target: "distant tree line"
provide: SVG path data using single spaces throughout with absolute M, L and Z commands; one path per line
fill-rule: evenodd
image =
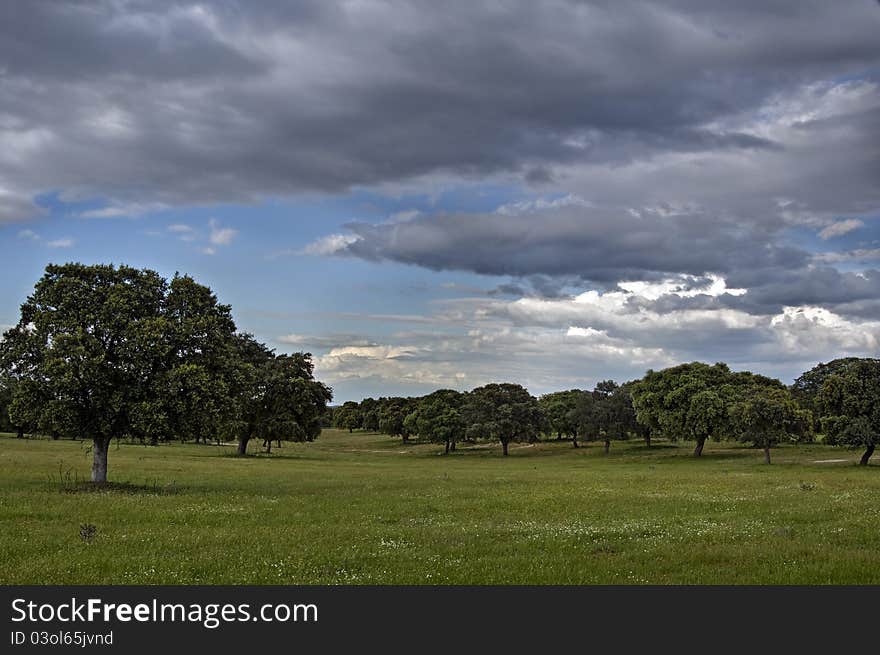
M 695 457 L 700 457 L 708 441 L 737 440 L 761 449 L 769 465 L 773 446 L 810 440 L 819 432 L 827 443 L 864 449 L 860 464 L 868 464 L 880 432 L 880 359 L 848 357 L 817 365 L 787 386 L 778 380 L 747 372 L 733 372 L 726 364 L 694 362 L 646 373 L 642 378 L 621 384 L 604 379 L 591 390 L 572 389 L 535 397 L 517 383 L 492 383 L 464 392 L 445 388 L 421 397 L 381 397 L 329 407 L 332 390 L 314 378 L 310 353 L 279 354 L 236 328 L 229 305 L 220 304 L 211 290 L 185 275 L 166 280 L 154 271 L 126 266 L 69 264 L 49 266 L 22 307 L 19 322 L 4 333 L 0 346 L 0 431 L 92 441 L 92 481 L 106 482 L 108 445 L 115 438 L 153 444 L 173 440 L 201 442 L 236 440 L 243 456 L 251 440 L 261 439 L 265 450 L 282 441 L 312 441 L 324 427 L 380 432 L 408 442 L 412 439 L 443 444 L 445 453 L 455 452 L 458 442 L 497 441 L 506 457 L 513 442 L 534 442 L 543 438 L 570 440 L 575 448 L 585 441 L 600 441 L 608 454 L 614 441 L 638 438 L 651 448 L 653 438 L 693 441 Z
M 444 444 L 446 453 L 452 452 L 460 441 L 494 440 L 501 443 L 503 456 L 508 454 L 510 442 L 533 442 L 543 438 L 570 441 L 576 449 L 582 441 L 601 441 L 607 454 L 615 440 L 642 439 L 649 448 L 653 437 L 694 442 L 693 456 L 700 457 L 707 441 L 737 440 L 761 449 L 768 465 L 771 461 L 771 449 L 778 444 L 811 441 L 817 432 L 824 434 L 824 443 L 864 448 L 860 464 L 868 464 L 880 434 L 880 360 L 868 358 L 845 358 L 818 365 L 787 386 L 775 379 L 748 372 L 734 372 L 725 364 L 688 363 L 657 371 L 649 370 L 643 378 L 620 385 L 610 379 L 598 383 L 593 390 L 572 389 L 534 397 L 518 384 L 488 384 L 465 393 L 446 388 L 421 397 L 387 397 L 350 401 L 333 408 L 327 422 L 340 429 L 385 433 L 407 442 L 412 438 Z
M 279 440 L 310 441 L 319 435 L 326 407 L 332 398 L 331 388 L 314 379 L 310 353 L 278 355 L 248 334 L 237 332 L 229 306 L 220 304 L 211 290 L 187 276 L 176 275 L 169 282 L 154 271 L 124 266 L 67 264 L 49 266 L 22 307 L 19 323 L 5 332 L 0 346 L 0 395 L 2 426 L 22 436 L 27 432 L 91 441 L 93 454 L 92 481 L 106 482 L 108 446 L 113 438 L 131 439 L 150 444 L 173 440 L 207 443 L 211 440 L 238 440 L 238 453 L 245 454 L 249 440 L 261 438 L 266 449 Z

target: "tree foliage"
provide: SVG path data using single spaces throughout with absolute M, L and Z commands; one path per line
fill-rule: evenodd
M 574 415 L 578 431 L 586 440 L 603 440 L 606 452 L 610 451 L 611 441 L 628 439 L 639 430 L 628 385 L 620 386 L 612 380 L 605 380 L 598 383 L 592 392 L 581 392 L 577 400 Z
M 657 371 L 649 370 L 641 380 L 631 386 L 632 400 L 638 422 L 653 432 L 662 434 L 671 440 L 684 439 L 697 441 L 693 456 L 701 456 L 706 439 L 720 439 L 725 436 L 728 428 L 723 387 L 731 380 L 731 372 L 727 365 L 722 363 L 710 365 L 698 361 Z
M 420 437 L 432 442 L 445 443 L 445 454 L 455 450 L 455 444 L 464 434 L 466 430 L 466 425 L 462 410 L 465 399 L 465 395 L 457 391 L 449 389 L 441 389 L 419 399 L 414 411 L 409 414 L 405 421 L 409 426 L 411 431 Z
M 248 335 L 237 334 L 229 306 L 219 304 L 212 291 L 187 276 L 177 275 L 169 282 L 154 271 L 126 266 L 70 264 L 49 266 L 22 307 L 19 322 L 5 333 L 0 350 L 0 374 L 11 395 L 8 411 L 10 422 L 57 436 L 90 438 L 93 452 L 92 481 L 106 482 L 108 446 L 113 437 L 131 437 L 152 442 L 173 438 L 206 442 L 209 438 L 236 433 L 250 437 L 256 429 L 264 436 L 284 434 L 285 438 L 315 438 L 316 412 L 323 413 L 331 390 L 313 380 L 310 355 L 302 353 L 277 357 Z
M 811 431 L 811 415 L 809 411 L 801 409 L 794 400 L 789 390 L 780 384 L 768 384 L 757 381 L 749 385 L 737 387 L 735 399 L 730 403 L 729 412 L 732 434 L 739 440 L 751 443 L 763 449 L 766 464 L 771 462 L 771 447 L 779 443 L 790 441 L 798 442 Z
M 333 414 L 334 426 L 341 429 L 346 429 L 350 432 L 361 427 L 362 418 L 359 403 L 352 401 L 346 401 L 342 406 L 335 408 Z
M 578 424 L 577 414 L 578 400 L 585 393 L 577 388 L 543 395 L 539 399 L 539 405 L 546 418 L 548 430 L 556 434 L 557 439 L 568 438 L 572 439 L 573 445 L 577 448 Z
M 313 378 L 313 366 L 310 353 L 295 353 L 291 355 L 269 356 L 255 371 L 254 382 L 244 404 L 246 427 L 239 439 L 239 454 L 245 454 L 248 440 L 261 436 L 269 453 L 272 441 L 312 441 L 320 434 L 322 417 L 332 396 L 331 389 Z
M 859 464 L 867 465 L 880 437 L 880 360 L 872 359 L 864 359 L 850 364 L 843 370 L 826 377 L 818 397 L 818 406 L 822 415 L 822 425 L 830 442 L 855 447 L 866 448 Z
M 404 444 L 408 442 L 410 437 L 413 433 L 412 427 L 406 423 L 406 418 L 413 410 L 416 404 L 415 399 L 399 397 L 380 398 L 374 411 L 378 417 L 376 429 L 382 433 L 403 439 Z
M 22 307 L 19 323 L 5 333 L 2 364 L 5 371 L 20 380 L 12 407 L 13 420 L 87 436 L 93 443 L 92 480 L 98 482 L 106 481 L 107 451 L 111 439 L 132 430 L 133 409 L 147 401 L 163 370 L 156 365 L 167 356 L 163 307 L 168 285 L 156 272 L 125 267 L 68 265 L 50 265 Z
M 472 390 L 468 395 L 464 405 L 464 414 L 468 429 L 475 436 L 498 440 L 502 445 L 503 455 L 507 456 L 509 443 L 513 441 L 532 440 L 546 430 L 546 422 L 537 400 L 521 385 L 509 383 L 492 383 Z
M 848 368 L 859 362 L 868 361 L 880 362 L 876 359 L 863 359 L 852 357 L 833 359 L 826 363 L 821 363 L 800 375 L 793 383 L 790 388 L 794 398 L 803 408 L 811 411 L 814 418 L 814 430 L 822 429 L 821 418 L 823 407 L 820 396 L 825 380 L 834 375 L 844 375 Z

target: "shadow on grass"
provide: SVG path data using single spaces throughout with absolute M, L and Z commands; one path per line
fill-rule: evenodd
M 708 448 L 704 450 L 701 456 L 693 456 L 692 449 L 682 448 L 677 452 L 672 452 L 662 453 L 657 461 L 690 461 L 694 462 L 707 461 L 732 460 L 746 460 L 751 456 L 755 455 L 755 451 L 744 449 L 737 451 L 720 451 L 712 450 Z M 649 449 L 645 449 L 634 454 L 649 454 Z
M 97 483 L 81 480 L 70 483 L 65 483 L 60 490 L 67 494 L 82 494 L 95 493 L 104 494 L 109 493 L 127 495 L 175 495 L 182 492 L 182 488 L 174 482 L 167 484 L 160 484 L 156 481 L 139 484 L 128 482 L 113 482 Z
M 110 493 L 128 495 L 174 495 L 180 493 L 183 489 L 174 481 L 167 484 L 160 484 L 158 480 L 145 480 L 143 484 L 139 484 L 128 481 L 111 481 L 100 483 L 81 478 L 71 469 L 65 470 L 61 464 L 57 476 L 49 476 L 49 483 L 57 487 L 61 493 L 69 494 L 92 493 Z
M 677 450 L 683 448 L 677 444 L 668 442 L 652 442 L 652 446 L 648 446 L 643 443 L 632 443 L 629 447 L 630 450 L 638 452 L 644 452 L 649 453 L 653 451 L 672 450 Z
M 316 452 L 310 453 L 308 457 L 298 453 L 284 452 L 285 451 L 277 452 L 274 449 L 270 454 L 263 451 L 248 452 L 242 455 L 233 450 L 217 454 L 216 457 L 235 460 L 260 461 L 280 461 L 307 460 L 311 461 L 325 459 L 316 454 Z

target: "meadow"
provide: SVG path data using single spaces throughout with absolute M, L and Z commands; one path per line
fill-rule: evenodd
M 773 465 L 764 465 L 760 451 L 737 444 L 709 443 L 702 459 L 691 458 L 691 444 L 616 442 L 606 457 L 601 443 L 587 443 L 576 451 L 567 441 L 512 445 L 510 457 L 501 458 L 499 444 L 462 445 L 447 457 L 436 444 L 403 444 L 384 435 L 325 430 L 315 443 L 286 443 L 271 454 L 234 458 L 234 445 L 165 444 L 154 447 L 114 443 L 109 455 L 110 486 L 96 490 L 80 481 L 88 479 L 91 458 L 84 443 L 0 436 L 0 584 L 879 584 L 880 572 L 880 467 L 857 467 L 858 452 L 816 444 L 774 448 Z

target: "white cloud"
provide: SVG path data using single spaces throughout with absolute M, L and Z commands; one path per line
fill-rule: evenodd
M 504 215 L 516 215 L 525 214 L 573 206 L 586 207 L 592 207 L 592 203 L 575 194 L 568 194 L 562 197 L 553 199 L 539 198 L 535 200 L 520 201 L 503 205 L 496 209 L 496 213 Z
M 64 237 L 46 241 L 37 233 L 30 229 L 19 230 L 16 236 L 20 239 L 27 240 L 39 243 L 43 243 L 46 247 L 53 248 L 68 248 L 74 246 L 76 242 L 72 237 Z
M 291 334 L 280 336 L 276 340 L 282 343 L 293 345 L 299 345 L 304 344 L 309 342 L 309 336 L 300 334 L 290 333 Z
M 39 241 L 41 238 L 37 233 L 29 229 L 20 230 L 17 234 L 17 238 L 24 239 L 35 241 Z
M 780 349 L 786 354 L 798 357 L 810 352 L 818 359 L 826 360 L 833 358 L 828 354 L 852 353 L 876 354 L 880 346 L 880 321 L 852 321 L 823 308 L 806 306 L 804 307 L 786 307 L 781 314 L 772 317 L 770 324 L 776 337 L 773 347 L 777 356 Z
M 418 210 L 406 210 L 404 211 L 400 211 L 393 214 L 388 217 L 387 222 L 392 223 L 400 223 L 409 221 L 422 215 L 422 213 Z
M 71 247 L 75 245 L 75 240 L 71 238 L 58 238 L 60 239 L 51 240 L 46 243 L 47 246 L 51 248 L 67 248 Z
M 596 338 L 603 339 L 607 339 L 608 337 L 607 331 L 603 330 L 598 330 L 591 328 L 586 328 L 575 326 L 570 326 L 566 332 L 566 336 L 571 337 Z
M 331 255 L 343 250 L 348 246 L 357 241 L 360 238 L 351 234 L 332 234 L 321 238 L 307 245 L 295 254 L 322 256 Z
M 133 217 L 140 216 L 147 213 L 161 211 L 168 208 L 168 205 L 161 203 L 119 203 L 96 209 L 84 211 L 78 214 L 81 218 L 104 218 Z
M 333 384 L 342 381 L 370 378 L 385 383 L 423 386 L 464 388 L 473 378 L 463 371 L 459 362 L 442 361 L 433 355 L 430 348 L 424 347 L 385 345 L 345 346 L 331 349 L 327 354 L 315 358 L 315 374 Z
M 819 232 L 818 235 L 821 239 L 826 240 L 834 237 L 841 236 L 864 226 L 864 221 L 857 219 L 848 219 L 836 222 L 826 227 Z
M 695 284 L 695 280 L 691 277 L 683 277 L 677 280 L 670 279 L 658 282 L 654 281 L 632 281 L 622 282 L 618 284 L 620 288 L 636 296 L 650 300 L 656 300 L 663 296 L 672 294 L 682 297 L 693 297 L 704 294 L 709 296 L 716 297 L 725 294 L 740 296 L 747 293 L 747 289 L 728 288 L 725 279 L 718 275 L 711 274 L 706 276 L 710 281 L 708 285 Z
M 346 346 L 357 346 L 361 347 L 374 346 L 378 345 L 373 341 L 357 335 L 347 334 L 333 334 L 311 335 L 291 333 L 277 338 L 277 342 L 298 347 L 314 348 L 321 349 L 331 349 Z
M 880 248 L 874 248 L 870 249 L 857 249 L 840 252 L 821 253 L 815 256 L 815 260 L 827 263 L 837 263 L 853 261 L 867 261 L 880 260 Z
M 188 224 L 179 223 L 167 225 L 166 230 L 176 235 L 179 240 L 186 242 L 197 242 L 202 243 L 195 249 L 200 253 L 208 255 L 216 254 L 218 246 L 225 246 L 231 244 L 239 230 L 226 227 L 221 227 L 215 219 L 209 219 L 209 231 L 207 237 L 199 230 Z
M 170 224 L 166 229 L 177 236 L 181 241 L 190 242 L 196 241 L 198 238 L 198 234 L 194 228 L 186 224 Z
M 216 246 L 223 246 L 231 244 L 238 233 L 237 229 L 220 227 L 219 223 L 214 219 L 210 219 L 209 223 L 210 231 L 209 239 L 210 243 Z

